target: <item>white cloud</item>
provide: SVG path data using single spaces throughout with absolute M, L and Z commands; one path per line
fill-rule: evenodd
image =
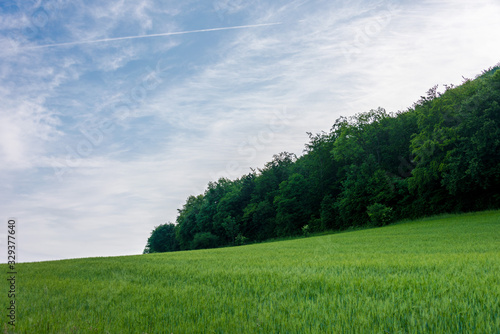
M 37 160 L 41 158 L 46 153 L 44 145 L 52 141 L 61 134 L 56 128 L 59 123 L 52 113 L 43 108 L 40 102 L 18 101 L 19 105 L 4 105 L 2 114 L 0 114 L 0 153 L 0 161 L 1 169 L 25 169 L 37 166 Z

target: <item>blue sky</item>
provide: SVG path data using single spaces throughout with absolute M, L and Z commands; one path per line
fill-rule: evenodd
M 255 1 L 249 0 L 167 1 L 144 0 L 98 1 L 36 0 L 24 1 L 6 0 L 0 6 L 0 213 L 5 222 L 0 238 L 5 243 L 7 218 L 18 218 L 19 256 L 22 262 L 84 257 L 140 254 L 153 227 L 174 219 L 188 196 L 202 193 L 207 183 L 224 176 L 233 179 L 271 160 L 273 154 L 288 151 L 300 155 L 308 138 L 306 132 L 328 131 L 337 118 L 379 107 L 392 111 L 405 110 L 435 84 L 460 84 L 465 76 L 471 78 L 500 61 L 500 3 L 494 0 L 462 1 L 384 1 L 350 0 Z

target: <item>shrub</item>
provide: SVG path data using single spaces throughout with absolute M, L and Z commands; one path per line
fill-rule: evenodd
M 248 238 L 244 236 L 240 233 L 236 236 L 235 240 L 235 244 L 238 245 L 244 245 L 248 239 Z
M 317 218 L 317 217 L 313 215 L 307 224 L 309 227 L 309 233 L 324 231 L 325 230 L 322 226 L 322 222 L 321 218 Z
M 375 226 L 383 226 L 388 224 L 392 222 L 394 217 L 392 208 L 386 206 L 386 205 L 378 203 L 374 203 L 376 204 L 370 205 L 367 209 L 367 213 L 370 218 L 371 223 Z
M 305 225 L 302 227 L 302 231 L 305 238 L 306 237 L 308 236 L 310 231 L 309 226 L 310 225 Z

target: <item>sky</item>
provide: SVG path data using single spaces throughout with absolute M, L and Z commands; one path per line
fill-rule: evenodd
M 496 0 L 411 1 L 375 0 L 206 0 L 202 1 L 116 0 L 105 1 L 33 0 L 7 0 L 0 3 L 0 185 L 0 231 L 1 249 L 6 249 L 7 221 L 12 217 L 17 219 L 17 261 L 28 262 L 76 258 L 141 254 L 154 227 L 167 222 L 175 222 L 177 212 L 189 196 L 203 193 L 208 183 L 223 177 L 235 179 L 272 160 L 272 155 L 285 151 L 301 155 L 308 140 L 307 132 L 329 131 L 337 118 L 382 107 L 389 112 L 405 111 L 434 85 L 459 84 L 500 62 L 500 3 Z M 0 258 L 1 263 L 8 261 L 6 251 Z

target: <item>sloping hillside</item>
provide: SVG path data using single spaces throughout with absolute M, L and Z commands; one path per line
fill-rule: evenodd
M 330 235 L 228 248 L 121 257 L 79 259 L 18 265 L 16 333 L 339 333 L 343 332 L 384 333 L 418 332 L 447 333 L 497 333 L 500 326 L 500 210 L 480 213 L 437 217 L 373 229 L 353 231 Z M 1 293 L 1 305 L 8 306 L 7 293 Z M 7 268 L 3 264 L 0 269 L 5 273 Z M 4 279 L 3 292 L 8 289 Z

